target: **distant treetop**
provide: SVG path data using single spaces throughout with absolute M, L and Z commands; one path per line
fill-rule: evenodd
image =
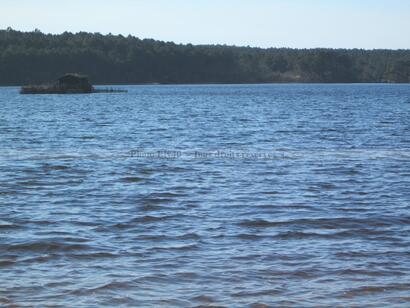
M 97 84 L 171 83 L 263 83 L 286 82 L 323 82 L 327 83 L 362 82 L 410 82 L 410 50 L 310 49 L 273 48 L 267 49 L 218 45 L 185 45 L 147 39 L 142 40 L 133 36 L 111 35 L 103 35 L 99 33 L 73 33 L 67 32 L 57 35 L 41 33 L 38 29 L 32 32 L 19 32 L 10 27 L 5 30 L 0 30 L 0 85 L 15 85 L 45 82 L 56 79 L 66 72 L 81 72 L 89 76 Z

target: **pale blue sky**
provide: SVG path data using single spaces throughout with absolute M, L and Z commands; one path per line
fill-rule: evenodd
M 245 45 L 265 47 L 291 47 L 306 48 L 321 47 L 344 48 L 405 48 L 410 49 L 410 0 L 218 0 L 76 0 L 0 0 L 0 29 L 10 27 L 20 30 L 31 30 L 38 28 L 44 32 L 59 33 L 67 30 L 72 32 L 83 31 L 132 35 L 142 38 L 152 38 L 180 43 Z

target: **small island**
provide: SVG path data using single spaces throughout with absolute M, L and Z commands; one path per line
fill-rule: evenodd
M 22 86 L 20 93 L 23 94 L 78 94 L 101 93 L 112 93 L 127 92 L 126 90 L 116 89 L 95 89 L 89 82 L 88 76 L 75 73 L 66 74 L 60 78 L 53 84 L 49 85 L 27 86 Z

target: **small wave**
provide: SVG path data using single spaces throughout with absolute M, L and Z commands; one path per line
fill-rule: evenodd
M 163 222 L 176 219 L 195 219 L 193 218 L 195 217 L 186 215 L 179 214 L 177 215 L 171 215 L 157 216 L 149 215 L 139 216 L 132 219 L 128 221 L 119 223 L 113 225 L 109 228 L 99 226 L 96 231 L 109 231 L 110 228 L 125 229 L 132 228 L 137 226 L 141 224 L 154 224 L 159 222 Z
M 147 275 L 137 279 L 137 282 L 150 283 L 160 283 L 169 284 L 170 280 L 169 281 L 169 276 L 165 274 L 163 274 L 157 273 L 159 274 Z
M 259 240 L 265 238 L 265 236 L 258 235 L 254 234 L 244 234 L 242 233 L 235 236 L 239 239 L 246 240 Z
M 157 205 L 152 205 L 146 204 L 139 207 L 138 210 L 144 212 L 155 212 L 163 210 L 167 210 L 171 209 L 169 207 Z
M 246 220 L 239 223 L 238 224 L 239 226 L 253 228 L 263 228 L 279 226 L 280 225 L 284 223 L 267 221 L 262 219 L 258 219 L 256 220 Z
M 8 305 L 13 305 L 11 306 L 10 307 L 18 307 L 11 304 L 13 304 L 13 303 L 9 298 L 5 297 L 0 297 L 0 304 Z M 8 307 L 10 306 L 6 306 Z
M 5 196 L 9 195 L 13 196 L 14 194 L 14 196 L 18 194 L 18 192 L 14 190 L 3 190 L 1 191 L 0 192 L 0 196 L 3 196 L 1 195 Z
M 271 308 L 272 306 L 262 303 L 254 303 L 250 305 L 250 308 Z M 285 307 L 283 306 L 277 306 L 280 307 Z
M 139 172 L 144 175 L 150 175 L 155 173 L 156 171 L 155 169 L 145 168 L 144 168 L 139 171 Z
M 270 196 L 272 196 L 280 194 L 280 192 L 278 191 L 266 191 L 262 192 L 262 194 Z
M 327 239 L 346 238 L 350 238 L 354 236 L 354 235 L 359 236 L 361 235 L 358 233 L 353 232 L 349 231 L 343 231 L 331 233 L 319 233 L 313 232 L 293 231 L 289 231 L 285 232 L 281 232 L 273 237 L 278 239 L 285 240 L 299 240 L 309 238 Z
M 368 228 L 387 227 L 410 224 L 410 217 L 381 216 L 383 217 L 356 218 L 348 217 L 324 218 L 309 218 L 281 221 L 268 221 L 263 219 L 245 220 L 238 223 L 239 226 L 251 228 L 263 228 L 287 226 L 297 226 L 303 228 L 341 229 L 345 228 L 354 229 L 361 229 L 362 231 Z M 374 230 L 368 230 L 369 233 L 376 231 Z
M 80 138 L 78 139 L 85 140 L 93 140 L 97 138 L 94 136 L 81 136 L 77 138 Z
M 282 290 L 274 289 L 270 289 L 268 290 L 263 290 L 252 292 L 247 291 L 243 291 L 236 293 L 232 294 L 233 297 L 251 297 L 270 296 L 276 296 L 283 293 L 283 291 Z
M 348 260 L 354 258 L 360 258 L 358 259 L 374 257 L 375 258 L 381 258 L 385 257 L 392 258 L 401 258 L 406 259 L 410 258 L 410 251 L 386 251 L 378 252 L 370 251 L 372 252 L 362 251 L 344 251 L 342 252 L 336 252 L 335 255 L 336 257 L 346 259 Z
M 191 172 L 194 171 L 194 170 L 186 168 L 180 167 L 174 167 L 169 169 L 170 172 L 179 173 Z
M 0 221 L 0 231 L 2 230 L 17 229 L 21 227 L 22 226 L 12 223 L 11 223 L 4 221 Z
M 70 167 L 65 165 L 47 165 L 43 166 L 43 168 L 45 171 L 62 171 L 70 169 Z
M 351 289 L 344 292 L 340 297 L 343 298 L 349 298 L 372 295 L 380 293 L 384 294 L 387 292 L 407 291 L 410 290 L 410 283 L 406 283 L 400 284 L 401 283 L 397 283 L 393 284 L 378 286 L 364 286 L 356 288 Z
M 340 276 L 356 276 L 383 277 L 390 277 L 388 276 L 396 277 L 403 276 L 406 274 L 405 273 L 397 271 L 381 270 L 377 270 L 377 271 L 369 269 L 344 269 L 335 272 L 335 275 Z
M 319 187 L 322 189 L 327 190 L 334 190 L 336 187 L 337 186 L 332 183 L 322 183 L 320 185 L 319 183 Z
M 106 123 L 95 123 L 96 127 L 102 127 L 113 126 L 114 124 L 115 123 L 108 122 Z
M 182 272 L 178 272 L 174 275 L 180 279 L 189 279 L 193 280 L 194 279 L 198 279 L 200 277 L 199 274 L 191 271 L 184 271 Z
M 186 245 L 177 246 L 161 247 L 154 247 L 149 250 L 151 251 L 160 252 L 179 251 L 190 251 L 199 249 L 199 246 L 196 244 L 190 244 Z
M 135 177 L 124 177 L 126 178 L 121 178 L 120 181 L 126 183 L 138 183 L 144 181 L 144 179 L 143 178 Z
M 5 267 L 12 266 L 17 262 L 15 258 L 11 259 L 0 260 L 0 268 Z
M 173 219 L 177 216 L 173 215 L 163 216 L 156 216 L 144 215 L 146 216 L 137 217 L 133 219 L 129 222 L 126 224 L 145 223 L 151 223 L 165 221 Z
M 184 234 L 176 237 L 176 239 L 181 240 L 197 240 L 201 239 L 201 236 L 196 233 L 186 233 L 188 234 Z
M 209 296 L 204 295 L 200 295 L 200 296 L 193 297 L 192 300 L 193 301 L 207 303 L 211 303 L 215 302 L 215 299 Z
M 88 245 L 80 244 L 59 243 L 55 242 L 43 241 L 38 241 L 34 242 L 30 242 L 8 245 L 6 248 L 7 251 L 16 251 L 39 252 L 43 252 L 41 253 L 50 252 L 67 251 L 86 250 L 90 248 Z
M 69 293 L 71 295 L 79 296 L 83 296 L 91 294 L 93 294 L 96 292 L 102 291 L 123 290 L 128 290 L 131 286 L 132 285 L 128 282 L 122 282 L 114 281 L 92 288 L 85 288 L 74 290 Z
M 162 192 L 160 193 L 153 193 L 147 196 L 147 198 L 154 199 L 159 198 L 164 199 L 169 198 L 173 198 L 184 197 L 188 195 L 184 193 L 176 193 L 166 192 Z
M 31 257 L 21 258 L 23 259 L 18 260 L 18 263 L 27 264 L 34 264 L 47 263 L 51 260 L 59 257 L 59 255 L 55 253 L 44 252 L 40 252 L 42 253 L 42 255 Z
M 142 201 L 145 205 L 149 205 L 164 204 L 169 204 L 175 201 L 174 199 L 168 198 L 157 198 L 159 197 L 154 198 L 150 197 L 147 197 L 142 200 Z
M 120 257 L 116 254 L 107 252 L 94 252 L 96 253 L 77 254 L 70 254 L 69 257 L 74 259 L 85 260 L 105 259 L 112 259 Z

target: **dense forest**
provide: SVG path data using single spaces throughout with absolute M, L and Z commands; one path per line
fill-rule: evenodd
M 99 84 L 173 83 L 254 83 L 299 82 L 347 83 L 360 82 L 395 82 L 406 83 L 410 82 L 410 50 L 312 49 L 300 49 L 274 48 L 268 49 L 214 45 L 184 45 L 147 39 L 142 40 L 133 36 L 109 35 L 82 32 L 74 34 L 67 32 L 57 35 L 45 34 L 37 30 L 30 32 L 22 32 L 9 29 L 0 31 L 0 85 L 16 85 L 42 83 L 52 81 L 67 72 L 76 72 L 89 75 L 92 83 Z

